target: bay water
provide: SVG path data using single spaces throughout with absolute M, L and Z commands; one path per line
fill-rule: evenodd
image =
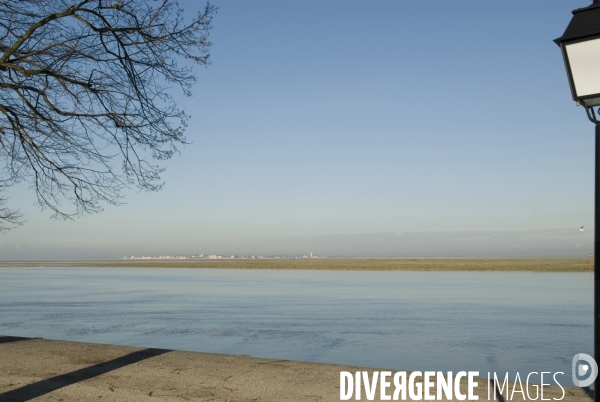
M 593 354 L 593 283 L 588 273 L 478 272 L 328 271 L 142 268 L 0 268 L 0 335 L 7 335 L 231 354 L 246 354 L 256 357 L 354 365 L 395 370 L 479 371 L 484 378 L 487 372 L 526 374 L 533 371 L 562 372 L 561 384 L 571 385 L 571 360 L 576 353 Z

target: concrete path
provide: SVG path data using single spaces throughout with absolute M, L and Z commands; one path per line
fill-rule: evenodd
M 29 401 L 158 401 L 302 401 L 319 402 L 340 400 L 340 371 L 374 371 L 370 369 L 345 366 L 252 358 L 244 355 L 239 356 L 223 355 L 71 342 L 0 336 L 0 402 Z M 565 389 L 564 401 L 590 401 L 589 396 L 581 388 Z M 544 398 L 559 398 L 563 395 L 560 387 L 546 387 Z M 487 400 L 486 379 L 479 379 L 479 400 Z M 466 381 L 460 386 L 466 393 Z M 361 401 L 368 400 L 363 392 Z M 521 400 L 518 393 L 513 400 Z M 375 400 L 379 400 L 379 388 Z M 508 395 L 504 393 L 503 399 L 507 400 Z

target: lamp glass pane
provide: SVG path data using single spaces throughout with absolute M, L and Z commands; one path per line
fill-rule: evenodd
M 568 57 L 575 89 L 576 96 L 579 97 L 600 93 L 600 38 L 592 40 L 566 45 L 566 50 Z

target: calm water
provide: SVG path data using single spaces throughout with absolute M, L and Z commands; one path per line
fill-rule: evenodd
M 380 272 L 165 269 L 42 268 L 20 269 L 0 269 L 0 334 L 233 354 L 247 354 L 257 357 L 346 364 L 403 370 L 471 370 L 504 372 L 565 371 L 562 384 L 570 383 L 572 356 L 581 352 L 593 355 L 593 287 L 588 273 L 464 272 Z

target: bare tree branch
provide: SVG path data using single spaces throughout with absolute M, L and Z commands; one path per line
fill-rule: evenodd
M 23 216 L 19 210 L 13 210 L 6 207 L 5 206 L 7 199 L 6 197 L 0 196 L 0 233 L 5 233 L 10 230 L 23 224 L 25 222 L 22 220 Z M 0 194 L 4 191 L 2 183 L 0 185 Z
M 170 87 L 177 86 L 188 96 L 196 78 L 192 70 L 193 64 L 205 66 L 209 64 L 209 33 L 216 8 L 209 4 L 192 19 L 187 20 L 175 0 L 150 1 L 140 0 L 30 0 L 12 1 L 0 0 L 0 163 L 0 191 L 19 182 L 27 182 L 36 193 L 39 205 L 53 211 L 53 217 L 71 218 L 102 210 L 102 203 L 121 204 L 123 189 L 133 186 L 150 191 L 162 189 L 160 174 L 164 169 L 155 161 L 169 159 L 177 150 L 177 145 L 186 144 L 184 132 L 189 116 L 179 109 L 169 94 Z M 4 207 L 6 199 L 0 197 L 0 233 L 22 222 L 20 213 Z

